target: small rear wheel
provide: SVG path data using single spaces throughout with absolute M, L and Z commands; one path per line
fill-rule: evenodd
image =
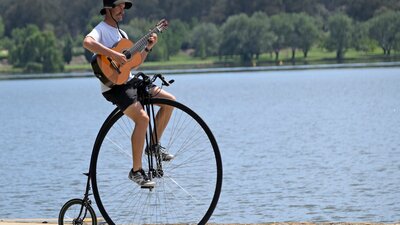
M 97 223 L 96 215 L 92 207 L 87 203 L 86 203 L 81 199 L 73 199 L 64 204 L 64 205 L 61 209 L 59 214 L 58 223 L 60 225 L 66 225 L 70 224 L 75 225 L 96 225 Z

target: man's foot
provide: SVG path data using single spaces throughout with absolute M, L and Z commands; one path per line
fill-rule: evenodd
M 133 169 L 131 169 L 128 176 L 130 180 L 134 181 L 136 183 L 140 186 L 146 188 L 152 188 L 155 186 L 155 182 L 150 180 L 143 169 L 141 169 L 137 171 L 133 171 Z
M 153 145 L 152 149 L 151 147 L 153 153 L 157 152 L 159 150 L 162 161 L 169 161 L 173 159 L 174 159 L 175 156 L 169 153 L 166 148 L 161 146 L 160 144 L 155 144 L 157 145 Z M 146 147 L 145 154 L 149 155 L 149 148 Z

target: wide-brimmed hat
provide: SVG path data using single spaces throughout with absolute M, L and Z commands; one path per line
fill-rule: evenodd
M 101 15 L 105 15 L 106 13 L 106 8 L 113 8 L 119 4 L 124 3 L 125 3 L 125 9 L 128 9 L 132 7 L 132 0 L 103 0 L 103 7 L 100 12 Z

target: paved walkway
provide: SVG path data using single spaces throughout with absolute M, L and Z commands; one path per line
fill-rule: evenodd
M 300 222 L 292 222 L 282 223 L 284 222 L 277 223 L 273 223 L 251 224 L 217 224 L 220 225 L 400 225 L 400 221 L 397 223 L 374 223 L 366 222 L 360 223 L 362 222 L 352 223 L 345 222 L 327 223 L 329 222 L 324 223 L 320 223 Z M 55 219 L 27 219 L 1 220 L 0 218 L 0 225 L 44 225 L 48 224 L 50 225 L 57 224 L 57 220 Z
M 41 225 L 52 224 L 56 224 L 58 223 L 57 219 L 0 219 L 0 225 Z

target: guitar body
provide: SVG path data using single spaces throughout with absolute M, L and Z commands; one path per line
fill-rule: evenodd
M 114 85 L 119 85 L 123 84 L 128 80 L 130 73 L 132 69 L 138 66 L 142 63 L 142 58 L 140 52 L 136 52 L 131 55 L 128 51 L 127 57 L 127 61 L 125 64 L 121 65 L 109 58 L 103 55 L 95 55 L 91 62 L 93 70 L 96 76 L 107 86 L 111 87 Z M 134 43 L 127 39 L 124 38 L 115 45 L 112 49 L 118 52 L 123 54 L 129 50 L 134 44 Z

